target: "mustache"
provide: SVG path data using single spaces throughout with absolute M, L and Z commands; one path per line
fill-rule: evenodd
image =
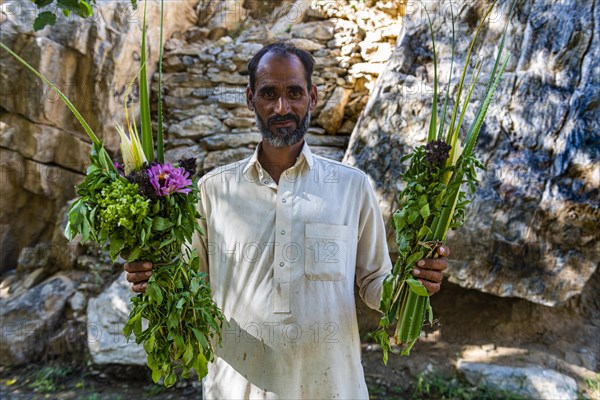
M 269 117 L 268 122 L 270 124 L 279 122 L 294 121 L 298 126 L 300 123 L 300 121 L 298 117 L 293 114 L 289 113 L 291 114 L 281 115 L 276 115 Z

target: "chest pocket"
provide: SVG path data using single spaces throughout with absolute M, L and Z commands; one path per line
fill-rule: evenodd
M 321 223 L 306 223 L 305 232 L 305 274 L 308 279 L 313 280 L 336 281 L 344 279 L 346 275 L 346 265 L 348 249 L 348 226 L 344 225 L 337 225 Z

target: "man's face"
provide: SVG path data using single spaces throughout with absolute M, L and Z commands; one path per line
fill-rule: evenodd
M 309 127 L 311 111 L 316 107 L 317 99 L 317 90 L 315 85 L 308 91 L 304 67 L 299 59 L 293 55 L 283 57 L 269 53 L 262 57 L 257 69 L 254 94 L 247 87 L 247 103 L 250 110 L 255 112 L 256 121 L 264 140 L 274 147 L 281 148 L 291 146 L 301 141 Z

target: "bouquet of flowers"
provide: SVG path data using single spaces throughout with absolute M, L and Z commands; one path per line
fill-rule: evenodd
M 208 362 L 214 360 L 213 339 L 220 341 L 220 326 L 223 316 L 211 298 L 211 293 L 204 274 L 200 272 L 198 255 L 190 247 L 192 236 L 202 231 L 197 221 L 200 216 L 197 210 L 198 190 L 195 174 L 195 159 L 184 159 L 173 165 L 164 162 L 160 86 L 161 67 L 159 63 L 159 114 L 156 158 L 154 151 L 146 73 L 146 13 L 144 8 L 141 53 L 141 69 L 139 74 L 141 118 L 141 139 L 134 119 L 130 121 L 125 103 L 126 130 L 117 124 L 117 130 L 121 137 L 122 166 L 113 162 L 101 142 L 81 115 L 61 91 L 26 62 L 1 42 L 0 46 L 55 90 L 76 117 L 92 141 L 91 162 L 84 181 L 77 188 L 79 198 L 71 205 L 65 234 L 70 240 L 81 234 L 81 242 L 94 242 L 108 250 L 114 262 L 120 255 L 129 261 L 150 260 L 155 268 L 144 293 L 132 298 L 132 311 L 122 333 L 129 338 L 133 332 L 138 344 L 142 343 L 148 355 L 147 364 L 152 370 L 152 379 L 157 382 L 164 377 L 164 385 L 168 387 L 175 384 L 178 372 L 185 379 L 194 368 L 199 379 L 206 375 Z M 142 320 L 147 320 L 147 328 L 142 327 Z M 161 38 L 162 34 L 162 9 L 161 5 Z
M 459 138 L 459 134 L 470 98 L 478 81 L 478 76 L 482 66 L 480 60 L 476 63 L 466 95 L 462 100 L 463 85 L 474 45 L 485 21 L 495 5 L 495 0 L 487 10 L 471 42 L 459 83 L 449 124 L 445 127 L 445 122 L 449 96 L 449 84 L 446 93 L 439 125 L 437 118 L 438 72 L 433 27 L 427 11 L 433 47 L 434 79 L 433 97 L 427 144 L 419 147 L 403 158 L 411 163 L 403 176 L 406 186 L 399 196 L 401 207 L 393 215 L 399 256 L 391 273 L 385 280 L 380 308 L 382 312 L 379 329 L 374 333 L 374 339 L 383 347 L 383 363 L 387 363 L 391 343 L 386 329 L 395 324 L 394 342 L 402 348 L 402 354 L 407 356 L 420 335 L 427 311 L 429 324 L 434 320 L 427 290 L 420 282 L 412 277 L 411 271 L 419 259 L 435 256 L 435 251 L 445 240 L 448 229 L 460 227 L 464 221 L 465 209 L 469 202 L 462 188 L 463 184 L 467 185 L 471 194 L 475 191 L 477 181 L 476 170 L 484 168 L 473 152 L 482 123 L 510 56 L 502 56 L 509 18 L 506 23 L 493 68 L 486 86 L 485 92 L 463 144 Z M 454 23 L 453 19 L 453 45 L 450 75 L 454 59 Z

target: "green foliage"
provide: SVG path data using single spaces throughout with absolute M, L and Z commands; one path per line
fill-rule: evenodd
M 509 400 L 525 400 L 526 398 L 514 393 L 483 386 L 481 387 L 474 387 L 467 383 L 462 382 L 455 377 L 444 377 L 434 374 L 421 374 L 418 378 L 413 392 L 411 396 L 413 400 L 421 399 L 476 400 L 494 400 L 498 399 Z
M 134 332 L 138 344 L 143 344 L 148 356 L 148 365 L 152 370 L 152 378 L 155 383 L 164 378 L 163 383 L 167 388 L 175 384 L 178 372 L 182 378 L 189 378 L 191 368 L 195 369 L 199 379 L 207 374 L 207 363 L 215 358 L 211 344 L 216 339 L 220 342 L 218 335 L 220 323 L 223 317 L 216 305 L 211 300 L 210 289 L 205 280 L 206 276 L 198 270 L 199 264 L 197 255 L 193 252 L 189 252 L 187 261 L 179 259 L 161 266 L 154 272 L 144 293 L 132 299 L 133 305 L 129 320 L 122 331 L 127 338 Z M 142 319 L 149 320 L 148 329 L 142 330 Z
M 494 1 L 479 24 L 470 45 L 458 87 L 446 136 L 443 132 L 449 94 L 447 90 L 439 126 L 437 116 L 437 95 L 438 79 L 436 50 L 432 23 L 428 18 L 433 48 L 434 76 L 434 95 L 426 146 L 418 146 L 413 153 L 404 157 L 402 161 L 411 161 L 402 178 L 407 184 L 399 196 L 400 207 L 393 215 L 398 255 L 391 276 L 385 280 L 380 308 L 383 314 L 380 321 L 380 326 L 374 336 L 375 341 L 382 346 L 384 363 L 388 362 L 386 356 L 392 342 L 386 333 L 388 328 L 396 323 L 394 338 L 395 343 L 402 346 L 402 354 L 407 356 L 420 334 L 426 313 L 431 324 L 433 315 L 427 291 L 420 281 L 412 278 L 411 272 L 418 260 L 437 256 L 436 250 L 445 240 L 447 231 L 462 226 L 468 202 L 466 192 L 462 190 L 464 184 L 472 194 L 477 184 L 477 169 L 484 169 L 482 164 L 472 152 L 488 108 L 508 61 L 508 56 L 501 62 L 509 18 L 506 23 L 498 54 L 481 104 L 465 139 L 464 150 L 458 137 L 467 108 L 481 69 L 481 63 L 476 64 L 465 98 L 462 97 L 462 90 L 474 46 L 487 18 L 495 5 Z M 454 14 L 452 10 L 453 22 L 453 42 L 452 65 L 454 60 Z M 510 16 L 515 3 L 513 0 Z
M 38 370 L 35 374 L 34 379 L 28 386 L 29 388 L 41 393 L 53 393 L 63 388 L 66 379 L 73 371 L 71 367 L 65 366 L 48 366 Z
M 61 13 L 68 18 L 72 13 L 82 18 L 86 18 L 92 16 L 93 12 L 93 8 L 96 4 L 96 0 L 31 0 L 39 10 L 43 9 L 46 10 L 39 13 L 34 21 L 33 27 L 35 31 L 39 31 L 49 25 L 51 26 L 55 25 L 57 18 L 57 13 Z M 135 9 L 137 6 L 137 0 L 130 0 Z
M 199 269 L 199 257 L 188 246 L 193 235 L 201 232 L 197 219 L 201 218 L 196 208 L 198 200 L 198 189 L 196 183 L 192 183 L 192 192 L 188 194 L 176 193 L 150 200 L 142 197 L 138 192 L 137 185 L 130 183 L 117 173 L 102 167 L 99 155 L 93 154 L 84 182 L 78 186 L 78 193 L 81 197 L 70 207 L 66 234 L 71 240 L 80 233 L 83 242 L 93 241 L 108 249 L 113 260 L 122 255 L 130 261 L 139 260 L 148 260 L 153 262 L 155 269 L 145 292 L 132 299 L 132 310 L 123 331 L 127 338 L 133 333 L 138 344 L 142 344 L 148 355 L 148 365 L 152 370 L 152 378 L 157 383 L 162 377 L 164 385 L 169 387 L 175 384 L 178 376 L 188 378 L 193 367 L 200 378 L 206 375 L 208 362 L 214 360 L 213 343 L 220 343 L 220 326 L 223 316 L 213 301 L 206 277 Z M 142 320 L 148 320 L 148 327 L 142 331 Z
M 109 232 L 121 229 L 123 239 L 135 235 L 136 227 L 143 222 L 148 212 L 149 206 L 149 202 L 139 194 L 137 185 L 122 179 L 117 179 L 101 189 L 99 198 L 93 199 L 97 206 L 97 213 L 100 224 L 100 231 L 104 231 Z

